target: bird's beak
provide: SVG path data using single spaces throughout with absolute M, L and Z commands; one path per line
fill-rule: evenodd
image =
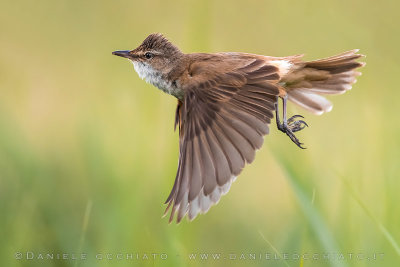
M 122 51 L 116 51 L 112 52 L 112 54 L 118 56 L 126 58 L 130 58 L 130 53 L 129 55 L 130 51 L 128 50 L 124 50 Z

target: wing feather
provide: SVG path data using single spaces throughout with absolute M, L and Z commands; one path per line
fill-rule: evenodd
M 170 222 L 176 215 L 178 223 L 187 214 L 190 220 L 194 219 L 198 214 L 207 212 L 211 206 L 217 203 L 223 195 L 227 193 L 232 183 L 243 169 L 246 163 L 251 163 L 255 157 L 255 151 L 263 145 L 263 138 L 269 131 L 269 124 L 272 118 L 279 91 L 277 83 L 280 78 L 277 67 L 269 64 L 267 60 L 251 58 L 244 64 L 235 67 L 227 73 L 211 76 L 209 71 L 198 65 L 192 66 L 190 85 L 186 87 L 184 99 L 178 105 L 176 119 L 180 132 L 180 155 L 177 174 L 173 188 L 166 202 L 167 204 L 166 212 L 171 208 Z

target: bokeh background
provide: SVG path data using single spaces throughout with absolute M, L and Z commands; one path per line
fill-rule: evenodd
M 15 1 L 3 0 L 0 5 L 0 266 L 328 266 L 399 266 L 400 260 L 400 130 L 398 102 L 400 95 L 398 84 L 400 71 L 398 1 L 254 1 L 123 1 L 89 1 L 61 0 Z M 253 164 L 247 167 L 218 205 L 194 221 L 170 225 L 161 216 L 165 208 L 163 204 L 173 184 L 178 158 L 178 134 L 172 130 L 176 100 L 140 80 L 129 62 L 111 55 L 112 50 L 133 49 L 151 32 L 162 32 L 185 52 L 239 51 L 277 56 L 305 53 L 308 60 L 329 56 L 358 47 L 366 56 L 367 64 L 357 84 L 346 95 L 330 97 L 334 104 L 333 111 L 322 116 L 314 116 L 291 105 L 289 112 L 304 114 L 310 127 L 298 134 L 308 149 L 302 151 L 273 126 Z M 200 260 L 198 253 L 221 253 L 221 260 Z M 67 254 L 67 260 L 46 260 L 46 253 Z M 133 254 L 134 260 L 116 260 L 116 253 Z M 287 260 L 265 260 L 266 252 L 271 258 L 288 253 Z M 87 253 L 87 260 L 71 260 L 73 254 Z M 262 259 L 251 260 L 248 253 L 262 253 Z M 34 259 L 28 260 L 25 252 L 33 252 Z M 296 253 L 307 257 L 301 260 L 294 259 Z M 322 259 L 324 253 L 330 254 L 333 260 Z M 320 259 L 312 260 L 312 253 L 319 253 Z M 167 254 L 167 261 L 160 258 L 161 252 Z M 18 252 L 24 253 L 21 260 L 16 259 Z M 198 256 L 195 260 L 188 257 L 193 253 Z M 104 259 L 109 252 L 114 259 Z M 158 253 L 155 261 L 150 253 Z M 101 253 L 103 260 L 95 259 Z

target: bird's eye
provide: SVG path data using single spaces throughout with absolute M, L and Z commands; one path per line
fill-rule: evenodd
M 146 52 L 144 56 L 145 56 L 146 59 L 150 59 L 153 58 L 154 55 L 152 53 L 148 52 Z

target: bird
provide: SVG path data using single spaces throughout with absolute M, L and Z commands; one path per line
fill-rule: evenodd
M 199 214 L 204 214 L 228 192 L 233 182 L 246 165 L 253 162 L 256 150 L 260 149 L 275 113 L 277 129 L 283 132 L 299 147 L 305 149 L 304 145 L 294 134 L 308 126 L 301 114 L 287 118 L 287 102 L 290 101 L 314 114 L 319 115 L 332 110 L 332 103 L 323 96 L 344 93 L 351 89 L 360 73 L 357 68 L 363 67 L 366 63 L 356 61 L 365 55 L 357 54 L 358 48 L 337 55 L 312 61 L 302 61 L 303 54 L 284 57 L 274 57 L 248 53 L 234 52 L 206 53 L 184 53 L 161 33 L 152 33 L 138 47 L 132 50 L 119 50 L 111 53 L 130 60 L 140 78 L 177 99 L 174 129 L 179 128 L 179 155 L 178 168 L 172 189 L 166 201 L 165 216 L 171 210 L 169 217 L 169 224 L 176 218 L 177 224 L 186 216 L 190 222 Z M 278 101 L 282 100 L 282 109 Z

